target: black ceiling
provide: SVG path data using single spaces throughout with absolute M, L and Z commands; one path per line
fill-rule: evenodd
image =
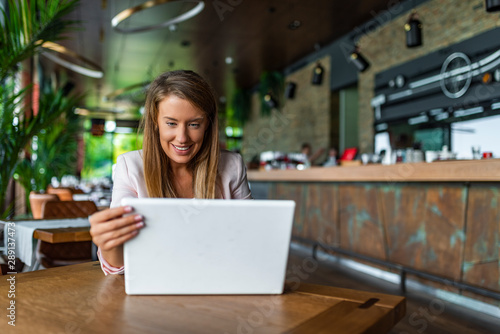
M 102 79 L 88 78 L 76 73 L 68 73 L 72 81 L 76 82 L 79 89 L 87 92 L 86 106 L 97 108 L 116 108 L 119 102 L 104 102 L 104 97 L 116 90 L 152 80 L 157 74 L 170 69 L 193 69 L 208 78 L 220 96 L 230 95 L 236 87 L 249 88 L 257 84 L 262 71 L 281 70 L 315 51 L 315 45 L 323 46 L 337 39 L 373 18 L 380 12 L 388 9 L 388 0 L 356 0 L 344 1 L 322 0 L 307 1 L 303 0 L 213 0 L 205 1 L 205 9 L 195 17 L 178 24 L 175 29 L 166 28 L 145 32 L 126 34 L 116 32 L 111 26 L 112 17 L 125 9 L 141 4 L 144 0 L 82 0 L 73 17 L 82 21 L 82 29 L 70 33 L 64 45 L 101 66 L 105 73 Z M 194 2 L 170 1 L 133 15 L 122 23 L 123 27 L 137 27 L 159 23 L 179 15 L 195 6 Z M 295 20 L 300 22 L 298 29 L 289 29 Z M 233 63 L 226 64 L 225 57 L 233 57 Z M 49 59 L 44 59 L 45 66 L 51 66 Z

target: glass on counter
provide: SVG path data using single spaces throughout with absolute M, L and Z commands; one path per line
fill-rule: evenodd
M 363 165 L 374 164 L 378 164 L 382 162 L 382 156 L 379 154 L 368 153 L 364 153 L 359 157 L 361 157 L 361 161 Z
M 286 153 L 278 151 L 268 151 L 260 153 L 260 170 L 275 170 L 282 169 L 280 170 L 291 169 L 297 169 L 301 170 L 309 167 L 308 160 L 306 155 L 302 153 Z

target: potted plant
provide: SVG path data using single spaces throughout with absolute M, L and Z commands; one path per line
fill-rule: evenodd
M 33 212 L 33 217 L 37 218 L 39 210 L 32 206 L 33 199 L 37 199 L 41 195 L 47 195 L 45 192 L 51 181 L 54 176 L 60 176 L 68 174 L 74 174 L 76 170 L 77 135 L 80 130 L 80 123 L 78 117 L 73 111 L 81 97 L 65 96 L 62 90 L 55 92 L 49 90 L 41 95 L 40 104 L 40 108 L 45 110 L 52 109 L 54 114 L 61 114 L 53 122 L 43 129 L 33 138 L 30 155 L 26 155 L 18 164 L 15 172 L 14 177 L 23 187 L 26 193 L 26 202 Z M 49 196 L 42 196 L 42 202 L 52 198 Z
M 42 44 L 47 41 L 55 41 L 61 38 L 61 34 L 67 29 L 75 25 L 75 21 L 62 18 L 76 8 L 78 0 L 8 0 L 6 8 L 1 8 L 3 18 L 1 22 L 0 41 L 0 109 L 0 159 L 1 163 L 0 174 L 0 217 L 5 218 L 11 214 L 12 204 L 5 203 L 8 186 L 19 161 L 19 157 L 22 151 L 26 147 L 33 137 L 55 121 L 64 110 L 57 108 L 40 109 L 36 115 L 32 112 L 31 107 L 25 100 L 32 94 L 30 87 L 19 89 L 17 79 L 21 70 L 20 64 L 28 60 L 41 49 Z

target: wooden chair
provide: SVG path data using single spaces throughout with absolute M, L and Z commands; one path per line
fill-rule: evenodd
M 48 201 L 43 204 L 42 209 L 42 219 L 72 218 L 87 217 L 97 211 L 97 207 L 93 201 L 72 201 L 62 200 L 60 201 Z
M 53 244 L 39 240 L 37 247 L 37 262 L 48 268 L 92 261 L 92 252 L 93 250 L 91 241 L 60 243 Z M 93 201 L 60 201 L 49 201 L 44 204 L 42 210 L 42 219 L 73 218 L 87 217 L 98 210 Z

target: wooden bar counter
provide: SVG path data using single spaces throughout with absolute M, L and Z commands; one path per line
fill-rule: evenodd
M 467 181 L 474 182 L 500 182 L 500 159 L 482 160 L 444 161 L 429 163 L 414 163 L 389 165 L 371 164 L 365 166 L 337 167 L 314 167 L 303 170 L 292 170 L 248 171 L 248 177 L 250 181 L 270 181 L 325 182 L 361 182 L 365 181 L 374 182 L 463 182 Z
M 373 165 L 350 167 L 318 167 L 305 170 L 249 171 L 248 175 L 254 198 L 291 199 L 297 203 L 293 232 L 294 236 L 313 242 L 317 242 L 354 253 L 414 269 L 456 282 L 460 282 L 500 293 L 500 159 L 471 161 L 446 161 L 429 163 L 401 164 L 387 166 Z M 486 301 L 498 306 L 499 301 L 463 292 L 463 294 Z M 462 293 L 459 289 L 445 287 L 453 292 Z

